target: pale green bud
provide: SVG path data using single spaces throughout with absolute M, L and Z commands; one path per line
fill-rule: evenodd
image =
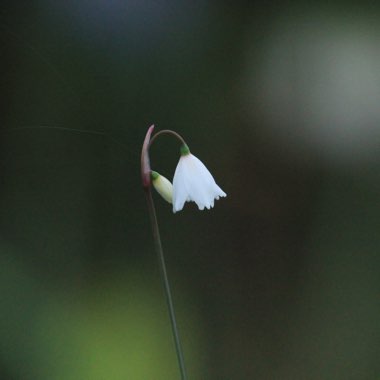
M 154 171 L 151 171 L 151 175 L 152 183 L 157 192 L 164 198 L 167 202 L 172 203 L 172 199 L 173 187 L 171 182 L 166 178 L 158 173 Z

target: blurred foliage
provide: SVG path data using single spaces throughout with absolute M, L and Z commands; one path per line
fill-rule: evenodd
M 379 9 L 338 2 L 322 6 L 242 2 L 231 4 L 223 2 L 44 1 L 23 3 L 6 1 L 0 11 L 0 34 L 2 49 L 2 104 L 0 140 L 0 379 L 87 379 L 178 379 L 178 370 L 139 174 L 139 154 L 147 127 L 154 122 L 158 129 L 172 128 L 184 136 L 193 152 L 207 165 L 228 197 L 216 203 L 214 210 L 200 213 L 192 203 L 176 216 L 162 199 L 155 197 L 165 252 L 190 379 L 240 380 L 251 379 L 379 379 L 380 305 L 379 247 L 380 133 Z M 179 155 L 176 141 L 164 138 L 151 149 L 153 169 L 171 178 Z M 101 135 L 50 129 L 10 130 L 28 126 L 55 126 L 105 132 Z

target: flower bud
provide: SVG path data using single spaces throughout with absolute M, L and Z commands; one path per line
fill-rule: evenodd
M 164 198 L 167 202 L 172 203 L 172 199 L 173 187 L 171 182 L 166 178 L 158 173 L 154 171 L 151 171 L 151 175 L 152 183 L 157 192 Z

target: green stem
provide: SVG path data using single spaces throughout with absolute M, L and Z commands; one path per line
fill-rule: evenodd
M 148 207 L 152 229 L 155 246 L 157 252 L 158 258 L 161 277 L 163 284 L 165 294 L 170 318 L 172 330 L 175 346 L 179 367 L 181 375 L 181 380 L 187 380 L 187 376 L 185 368 L 184 357 L 180 339 L 177 326 L 171 292 L 167 274 L 163 251 L 155 208 L 150 187 L 147 187 L 145 191 Z

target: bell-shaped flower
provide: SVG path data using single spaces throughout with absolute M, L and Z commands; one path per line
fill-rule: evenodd
M 205 208 L 209 209 L 214 206 L 214 199 L 218 200 L 220 196 L 225 198 L 226 194 L 217 184 L 211 174 L 202 162 L 198 158 L 191 154 L 189 149 L 185 144 L 181 149 L 181 157 L 179 161 L 174 175 L 173 184 L 173 198 L 172 200 L 174 213 L 183 209 L 185 201 L 194 201 L 201 211 Z
M 173 189 L 172 183 L 166 178 L 158 173 L 154 171 L 151 171 L 151 175 L 152 183 L 157 192 L 164 198 L 167 202 L 172 203 L 172 199 Z

